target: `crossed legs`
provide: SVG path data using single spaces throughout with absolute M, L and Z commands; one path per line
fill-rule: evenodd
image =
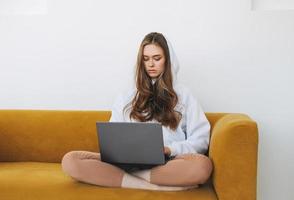
M 213 168 L 211 160 L 206 156 L 199 154 L 186 154 L 175 157 L 177 158 L 168 162 L 164 165 L 157 166 L 149 170 L 143 170 L 145 175 L 143 176 L 138 175 L 138 176 L 153 184 L 169 186 L 190 186 L 204 183 L 209 177 Z M 64 155 L 62 162 L 62 168 L 64 172 L 76 180 L 96 185 L 111 187 L 122 187 L 123 179 L 126 175 L 125 171 L 113 165 L 101 161 L 99 152 L 97 153 L 86 151 L 71 151 Z M 146 179 L 146 174 L 148 175 Z

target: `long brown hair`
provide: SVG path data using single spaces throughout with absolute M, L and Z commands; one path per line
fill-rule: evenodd
M 154 119 L 161 123 L 162 125 L 167 126 L 174 130 L 177 128 L 182 117 L 182 114 L 178 111 L 174 110 L 178 102 L 178 97 L 176 93 L 173 88 L 173 79 L 172 75 L 171 62 L 169 50 L 167 42 L 164 36 L 161 33 L 153 32 L 146 35 L 141 43 L 137 57 L 136 70 L 135 76 L 136 84 L 137 91 L 132 101 L 127 105 L 131 105 L 131 111 L 129 117 L 134 119 L 138 121 L 145 122 Z M 165 59 L 165 65 L 163 73 L 159 77 L 153 85 L 152 80 L 148 75 L 145 69 L 143 59 L 143 53 L 144 47 L 149 44 L 153 44 L 158 46 L 162 48 L 164 53 Z

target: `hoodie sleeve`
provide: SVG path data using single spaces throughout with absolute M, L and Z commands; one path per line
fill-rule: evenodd
M 172 143 L 168 146 L 171 151 L 171 156 L 174 156 L 187 153 L 198 153 L 202 154 L 206 153 L 209 144 L 210 130 L 210 124 L 205 115 L 200 105 L 197 100 L 193 97 L 192 93 L 188 90 L 185 105 L 185 121 L 183 126 L 185 130 L 182 130 L 187 134 L 187 139 L 183 141 L 176 141 Z

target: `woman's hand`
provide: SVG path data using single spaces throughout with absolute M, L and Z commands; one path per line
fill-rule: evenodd
M 171 152 L 170 148 L 165 146 L 164 149 L 164 154 L 168 155 L 169 157 L 171 153 Z

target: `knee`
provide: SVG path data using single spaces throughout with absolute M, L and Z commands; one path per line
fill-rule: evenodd
M 195 164 L 196 165 L 198 166 L 190 167 L 194 169 L 191 169 L 191 173 L 191 179 L 194 184 L 204 184 L 209 178 L 211 174 L 213 169 L 213 165 L 211 159 L 203 155 L 200 155 L 200 156 Z
M 77 158 L 76 153 L 75 151 L 71 151 L 67 153 L 63 156 L 61 163 L 62 169 L 64 172 L 72 177 L 77 178 L 79 173 L 78 160 L 78 156 Z

